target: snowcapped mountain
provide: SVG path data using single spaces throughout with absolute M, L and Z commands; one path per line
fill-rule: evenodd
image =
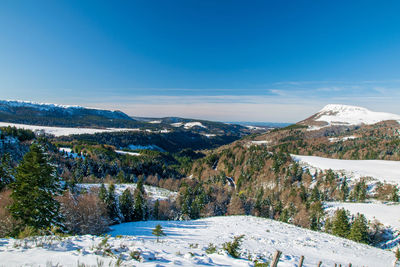
M 400 122 L 400 115 L 382 112 L 375 112 L 362 107 L 346 105 L 334 104 L 327 105 L 317 113 L 310 117 L 305 120 L 301 121 L 300 124 L 311 126 L 310 129 L 315 130 L 330 126 L 344 126 L 369 125 L 374 124 L 379 122 L 392 120 Z

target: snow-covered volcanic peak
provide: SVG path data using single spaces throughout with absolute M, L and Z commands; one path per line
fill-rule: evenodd
M 400 121 L 400 115 L 392 114 L 393 113 L 377 112 L 371 111 L 365 108 L 361 107 L 347 105 L 333 104 L 327 105 L 314 116 L 314 120 L 328 123 L 330 125 L 353 125 L 370 124 L 374 124 L 382 121 L 393 120 Z

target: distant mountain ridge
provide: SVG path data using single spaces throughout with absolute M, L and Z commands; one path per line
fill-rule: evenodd
M 239 137 L 255 132 L 260 132 L 260 129 L 250 129 L 241 125 L 210 121 L 175 117 L 153 118 L 132 117 L 121 111 L 115 110 L 107 110 L 75 106 L 42 103 L 38 103 L 26 101 L 4 100 L 0 100 L 0 122 L 28 125 L 47 126 L 53 127 L 92 128 L 100 129 L 111 128 L 138 129 L 138 128 L 164 132 L 173 131 L 190 131 L 210 137 L 217 135 L 233 135 Z
M 132 124 L 135 120 L 126 114 L 120 111 L 115 111 L 87 108 L 79 106 L 66 106 L 54 104 L 48 104 L 23 101 L 16 101 L 0 100 L 0 121 L 18 123 L 39 125 L 46 126 L 81 127 L 121 127 L 127 124 Z

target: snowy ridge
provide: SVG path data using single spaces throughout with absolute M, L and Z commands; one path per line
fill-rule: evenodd
M 68 237 L 54 240 L 49 244 L 40 246 L 28 241 L 9 239 L 0 239 L 0 265 L 9 266 L 49 266 L 49 262 L 54 266 L 77 266 L 78 261 L 88 266 L 95 266 L 99 260 L 105 262 L 104 266 L 108 266 L 111 261 L 114 265 L 117 258 L 122 258 L 122 266 L 204 266 L 254 266 L 252 260 L 259 258 L 269 261 L 276 250 L 280 250 L 283 254 L 279 262 L 278 267 L 297 266 L 301 255 L 305 257 L 303 266 L 307 267 L 316 266 L 320 260 L 324 266 L 332 266 L 336 263 L 346 267 L 350 262 L 354 266 L 368 266 L 381 267 L 392 266 L 395 260 L 394 253 L 326 234 L 312 231 L 269 219 L 246 216 L 223 216 L 190 221 L 144 221 L 117 225 L 113 226 L 112 237 L 107 242 L 114 256 L 103 256 L 98 246 L 104 238 L 89 235 Z M 233 237 L 244 234 L 240 259 L 234 259 L 221 249 L 224 242 L 231 241 Z M 160 223 L 166 236 L 161 238 L 159 243 L 152 234 L 152 229 Z M 142 261 L 138 262 L 132 259 L 129 254 L 135 250 L 141 253 Z M 216 253 L 207 254 L 205 250 L 212 242 L 217 248 Z
M 400 121 L 400 115 L 382 112 L 377 112 L 371 111 L 365 108 L 361 107 L 346 105 L 332 104 L 328 104 L 315 115 L 315 121 L 327 122 L 329 126 L 332 125 L 357 125 L 366 124 L 368 125 L 377 123 L 383 121 L 391 120 Z

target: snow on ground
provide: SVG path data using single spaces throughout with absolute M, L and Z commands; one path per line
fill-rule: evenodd
M 263 141 L 252 141 L 250 142 L 254 145 L 265 145 L 269 143 L 269 141 L 265 140 L 261 140 Z
M 196 126 L 199 127 L 206 128 L 208 127 L 204 126 L 201 122 L 187 122 L 189 123 L 185 123 L 184 126 L 185 129 L 189 129 Z
M 363 177 L 371 177 L 379 181 L 384 182 L 392 183 L 400 185 L 400 161 L 374 160 L 347 160 L 333 159 L 314 156 L 291 155 L 294 160 L 299 162 L 303 166 L 308 167 L 312 167 L 321 170 L 325 170 L 332 169 L 333 171 L 340 172 L 349 178 L 353 178 L 357 179 Z
M 201 134 L 207 137 L 207 138 L 216 137 L 216 134 L 203 134 L 203 133 Z
M 374 124 L 383 121 L 389 120 L 393 120 L 400 121 L 400 115 L 388 113 L 371 111 L 365 108 L 354 106 L 334 104 L 330 104 L 326 106 L 321 110 L 317 114 L 316 121 L 323 121 L 328 123 L 331 125 L 353 125 L 370 124 Z
M 167 199 L 174 198 L 177 196 L 177 192 L 174 192 L 163 188 L 152 186 L 144 185 L 145 190 L 148 195 L 151 199 L 165 200 Z M 121 195 L 125 189 L 129 188 L 132 192 L 135 190 L 137 185 L 134 183 L 130 184 L 115 184 L 115 191 L 117 195 Z M 77 184 L 77 186 L 81 188 L 85 188 L 86 190 L 90 190 L 94 188 L 98 188 L 102 185 L 100 184 Z M 105 185 L 108 189 L 109 184 L 105 184 Z
M 10 239 L 0 239 L 0 266 L 54 266 L 58 264 L 64 266 L 77 266 L 77 262 L 96 266 L 99 262 L 103 262 L 105 266 L 109 266 L 109 261 L 115 264 L 118 257 L 122 259 L 122 266 L 253 266 L 252 260 L 257 258 L 270 259 L 276 250 L 281 250 L 283 254 L 278 264 L 279 267 L 296 266 L 302 254 L 305 258 L 303 267 L 315 266 L 322 260 L 322 266 L 332 266 L 336 263 L 346 267 L 350 262 L 355 266 L 369 266 L 377 267 L 392 266 L 395 258 L 394 253 L 326 234 L 312 231 L 268 219 L 246 216 L 227 216 L 225 217 L 214 217 L 190 221 L 152 221 L 128 223 L 113 226 L 110 234 L 114 236 L 104 242 L 113 256 L 102 256 L 101 242 L 104 238 L 87 235 L 69 237 L 42 244 L 33 242 Z M 241 247 L 242 254 L 240 259 L 235 259 L 226 254 L 221 248 L 224 242 L 231 241 L 233 237 L 244 234 L 244 238 Z M 164 231 L 167 235 L 158 242 L 151 232 L 157 224 L 161 224 Z M 142 260 L 138 262 L 130 258 L 131 251 L 140 251 Z M 217 246 L 217 253 L 207 254 L 205 250 L 211 243 Z
M 84 128 L 62 127 L 56 127 L 44 126 L 32 125 L 20 124 L 4 122 L 0 122 L 0 127 L 7 127 L 7 126 L 19 128 L 24 129 L 28 129 L 34 131 L 43 131 L 48 134 L 51 134 L 55 136 L 62 136 L 78 134 L 90 134 L 106 132 L 112 132 L 135 131 L 140 131 L 140 129 L 132 128 L 108 128 L 104 129 Z
M 176 122 L 178 123 L 172 123 L 171 126 L 175 127 L 179 127 L 184 126 L 185 129 L 189 129 L 196 126 L 199 127 L 206 128 L 208 127 L 204 126 L 201 122 L 190 122 L 186 123 L 180 122 Z
M 351 136 L 339 137 L 335 137 L 329 138 L 330 143 L 331 142 L 335 142 L 344 141 L 355 139 L 357 138 L 357 137 L 353 135 Z
M 135 152 L 131 152 L 120 150 L 115 150 L 116 153 L 121 154 L 125 154 L 133 156 L 140 156 L 140 153 Z
M 59 149 L 60 152 L 65 152 L 68 156 L 72 156 L 74 158 L 80 157 L 84 158 L 84 157 L 76 153 L 72 152 L 72 149 L 71 148 L 61 147 Z
M 367 219 L 373 221 L 371 220 L 377 219 L 383 224 L 400 230 L 400 203 L 392 204 L 386 204 L 377 202 L 375 203 L 361 203 L 339 202 L 325 202 L 326 209 L 329 213 L 333 213 L 337 208 L 343 208 L 349 211 L 352 215 L 356 215 L 358 213 L 364 214 Z

